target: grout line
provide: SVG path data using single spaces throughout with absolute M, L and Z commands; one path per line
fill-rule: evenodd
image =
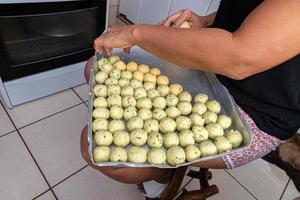
M 77 93 L 72 87 L 71 89 L 82 102 L 84 102 L 84 100 L 79 96 L 81 95 L 77 94 Z
M 57 200 L 58 200 L 58 199 L 51 187 L 49 183 L 37 162 L 29 148 L 21 134 L 17 128 L 11 117 L 6 109 L 5 110 L 5 111 L 11 121 L 17 132 L 17 133 L 21 139 L 26 148 L 30 155 L 37 167 L 40 172 L 46 183 L 50 189 L 52 193 L 56 199 Z
M 11 131 L 7 133 L 0 135 L 0 138 L 4 136 L 8 135 L 16 131 L 17 130 L 12 130 L 14 131 Z
M 281 195 L 280 196 L 279 200 L 281 200 L 284 194 L 285 193 L 288 186 L 291 180 L 291 178 L 288 179 L 290 180 L 288 180 L 284 189 Z
M 13 125 L 15 129 L 15 130 L 12 131 L 4 134 L 0 136 L 0 138 L 9 134 L 15 131 L 16 131 L 16 127 L 13 122 L 7 111 L 4 106 L 2 102 L 3 101 L 0 101 L 0 105 L 1 105 L 5 113 L 10 121 Z
M 86 165 L 73 173 L 62 180 L 57 183 L 51 187 L 51 189 L 55 187 L 66 180 L 79 172 L 89 166 L 88 164 Z
M 248 191 L 249 195 L 250 193 L 252 197 L 253 196 L 256 200 L 258 200 L 255 196 L 255 195 L 251 193 L 253 192 L 251 192 L 244 186 L 233 176 L 226 170 L 224 169 L 225 172 L 230 176 L 242 187 L 247 191 Z
M 54 116 L 68 110 L 80 105 L 84 103 L 82 102 L 79 103 L 74 105 L 70 107 L 64 109 L 60 111 L 45 117 L 38 120 L 30 123 L 19 128 L 16 128 L 19 130 L 29 126 L 36 123 L 46 119 Z
M 34 200 L 38 198 L 44 194 L 50 191 L 50 188 L 45 191 L 37 195 L 36 197 L 32 198 L 32 200 Z

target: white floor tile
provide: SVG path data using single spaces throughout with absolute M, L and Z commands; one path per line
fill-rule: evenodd
M 14 130 L 16 129 L 14 127 L 7 115 L 4 109 L 0 103 L 0 136 L 13 131 Z
M 279 199 L 284 189 L 289 178 L 284 171 L 273 165 L 261 159 L 258 159 L 248 164 L 238 168 L 231 170 L 227 171 L 240 182 L 244 186 L 255 196 L 259 199 Z
M 58 185 L 53 188 L 55 193 L 60 200 L 94 200 L 98 199 L 105 200 L 145 200 L 142 194 L 138 192 L 136 185 L 127 184 L 119 183 L 107 177 L 100 172 L 88 167 L 81 171 Z
M 20 132 L 24 138 L 29 148 L 33 154 L 51 186 L 52 186 L 81 168 L 86 165 L 85 161 L 81 158 L 80 147 L 80 136 L 82 128 L 86 125 L 87 117 L 87 109 L 85 105 L 81 104 L 65 111 L 21 129 Z
M 83 84 L 73 88 L 76 93 L 80 96 L 83 101 L 87 101 L 88 99 L 88 91 L 89 93 L 88 88 L 88 84 L 85 83 Z
M 255 198 L 246 190 L 239 184 L 229 175 L 223 170 L 211 170 L 212 174 L 212 179 L 209 181 L 210 185 L 214 185 L 213 184 L 217 185 L 219 189 L 219 193 L 207 199 L 211 200 L 215 199 L 216 200 L 255 200 Z M 188 191 L 193 190 L 199 190 L 200 188 L 199 181 L 198 179 L 194 179 L 185 187 Z
M 77 96 L 72 90 L 68 90 L 43 98 L 27 103 L 17 106 L 12 109 L 8 109 L 9 114 L 14 122 L 18 128 L 22 127 L 28 124 L 36 121 L 65 109 L 81 102 L 79 98 Z
M 292 180 L 290 180 L 288 185 L 283 195 L 281 200 L 290 200 L 294 199 L 298 197 L 300 200 L 300 193 L 296 188 Z
M 49 191 L 39 197 L 34 200 L 56 200 L 54 196 L 51 191 Z
M 0 200 L 10 200 L 31 199 L 44 191 L 48 189 L 48 187 L 40 172 L 35 164 L 17 132 L 14 132 L 10 134 L 0 138 Z

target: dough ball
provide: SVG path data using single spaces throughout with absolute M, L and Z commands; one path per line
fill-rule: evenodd
M 153 112 L 152 117 L 157 120 L 161 120 L 167 117 L 167 115 L 165 111 L 161 109 L 154 109 Z
M 235 130 L 230 130 L 230 131 L 226 133 L 226 138 L 232 143 L 232 147 L 235 148 L 240 146 L 243 141 L 243 139 L 242 135 L 239 131 Z
M 147 132 L 146 132 L 142 129 L 137 129 L 133 130 L 130 134 L 130 140 L 133 145 L 140 146 L 144 146 L 142 145 L 146 144 L 148 136 Z
M 178 146 L 171 146 L 167 151 L 167 161 L 170 165 L 174 166 L 184 163 L 186 159 L 186 155 L 184 149 L 182 147 Z
M 149 72 L 150 70 L 149 66 L 145 64 L 141 64 L 139 65 L 138 66 L 138 71 L 142 72 L 144 74 Z
M 112 120 L 111 122 L 110 120 L 109 127 L 109 131 L 113 133 L 117 131 L 121 131 L 125 129 L 125 126 L 122 120 Z
M 200 158 L 201 154 L 200 149 L 193 145 L 188 145 L 185 149 L 186 156 L 186 160 L 189 162 L 191 162 L 195 160 L 198 160 Z
M 107 86 L 103 85 L 96 85 L 93 90 L 94 93 L 96 97 L 106 97 L 107 95 Z
M 121 96 L 133 96 L 134 94 L 134 89 L 130 86 L 124 86 L 123 88 L 122 86 L 121 92 Z
M 144 78 L 144 74 L 143 73 L 139 71 L 135 71 L 133 74 L 133 78 L 138 80 L 142 82 Z
M 144 88 L 147 92 L 148 91 L 152 89 L 155 89 L 155 83 L 149 82 L 145 82 L 144 84 Z
M 144 124 L 143 128 L 147 133 L 158 132 L 159 130 L 159 125 L 157 120 L 155 119 L 149 119 L 145 121 Z
M 183 90 L 183 87 L 179 84 L 171 84 L 170 86 L 170 90 L 171 94 L 176 95 L 174 96 L 178 96 Z
M 173 94 L 169 94 L 166 96 L 167 106 L 171 107 L 172 106 L 177 106 L 177 105 L 179 101 L 178 97 Z
M 205 128 L 201 126 L 193 126 L 192 131 L 194 135 L 195 141 L 198 143 L 202 142 L 206 140 L 208 140 L 209 134 L 206 128 Z
M 206 111 L 203 115 L 203 117 L 205 124 L 208 124 L 217 122 L 217 118 L 218 118 L 217 114 L 211 111 Z
M 143 87 L 143 83 L 140 81 L 136 79 L 132 79 L 130 82 L 130 86 L 134 89 L 140 88 Z
M 118 62 L 115 62 L 113 66 L 117 69 L 121 71 L 125 70 L 126 69 L 126 65 L 124 61 L 120 60 L 116 61 Z
M 144 121 L 152 118 L 152 111 L 149 109 L 145 108 L 141 108 L 138 112 L 138 117 L 140 117 L 143 121 L 144 119 Z
M 131 117 L 127 123 L 127 127 L 129 131 L 132 131 L 138 129 L 142 129 L 144 124 L 143 120 L 141 118 L 137 117 L 132 117 L 132 119 Z
M 121 88 L 127 86 L 129 86 L 130 82 L 128 79 L 120 78 L 122 79 L 119 79 L 118 83 Z
M 124 147 L 128 145 L 130 142 L 130 137 L 128 132 L 126 131 L 116 131 L 113 136 L 113 141 L 116 146 Z
M 205 104 L 208 110 L 213 112 L 218 113 L 221 111 L 221 105 L 215 100 L 210 100 L 205 103 L 207 104 Z
M 104 58 L 101 58 L 100 61 L 99 59 L 97 63 L 100 70 L 100 66 L 102 66 L 108 63 L 109 63 L 108 59 Z
M 150 69 L 150 73 L 154 75 L 155 76 L 159 76 L 161 73 L 160 69 L 155 67 Z
M 94 137 L 95 143 L 100 146 L 108 146 L 112 144 L 113 140 L 113 136 L 111 132 L 104 130 L 99 130 L 95 133 Z
M 106 64 L 99 66 L 99 68 L 100 70 L 105 72 L 109 74 L 110 72 L 113 68 L 113 67 L 110 63 L 106 63 Z
M 159 128 L 162 133 L 174 132 L 174 131 L 176 128 L 176 123 L 173 119 L 169 118 L 165 118 L 161 120 L 160 120 L 159 124 Z
M 144 82 L 150 82 L 156 84 L 156 76 L 150 73 L 146 73 L 145 75 L 144 73 Z
M 106 146 L 99 146 L 101 147 L 96 147 L 93 151 L 93 156 L 94 160 L 96 163 L 101 162 L 108 162 L 109 160 L 110 152 L 110 148 Z
M 200 144 L 199 147 L 201 154 L 203 157 L 215 155 L 217 154 L 217 148 L 214 143 L 208 140 L 209 141 L 205 141 Z
M 170 132 L 166 134 L 163 137 L 164 147 L 166 148 L 170 148 L 172 146 L 178 146 L 179 144 L 179 138 L 177 134 L 173 132 Z
M 198 114 L 194 113 L 190 115 L 190 118 L 192 122 L 192 126 L 203 126 L 204 124 L 204 119 Z
M 219 124 L 215 123 L 211 123 L 207 125 L 206 128 L 209 134 L 209 138 L 214 139 L 220 136 L 223 136 L 224 135 L 224 131 L 223 129 Z
M 194 135 L 192 131 L 190 130 L 184 130 L 180 132 L 179 136 L 179 140 L 180 146 L 185 147 L 189 145 L 193 145 L 195 142 Z
M 173 118 L 174 119 L 180 116 L 181 114 L 181 113 L 177 107 L 171 106 L 172 107 L 168 107 L 166 110 L 166 113 L 169 118 Z
M 121 87 L 118 85 L 109 85 L 108 88 L 108 96 L 115 95 L 120 95 L 121 91 Z
M 161 134 L 157 132 L 153 132 L 149 134 L 147 141 L 148 146 L 154 148 L 158 148 L 162 147 L 163 143 L 163 138 Z
M 178 131 L 186 130 L 190 129 L 192 121 L 191 123 L 191 121 L 189 117 L 184 116 L 180 116 L 176 118 L 176 127 Z
M 170 88 L 166 85 L 161 85 L 157 87 L 157 91 L 159 92 L 160 96 L 165 97 L 170 93 Z
M 147 96 L 151 99 L 153 99 L 160 96 L 159 92 L 155 89 L 151 89 L 147 91 Z
M 156 81 L 158 85 L 169 85 L 169 78 L 168 77 L 164 75 L 161 75 L 157 77 L 157 81 Z
M 119 106 L 112 106 L 110 109 L 110 117 L 113 119 L 118 119 L 118 120 L 122 119 L 123 115 L 123 108 Z
M 112 77 L 109 78 L 105 80 L 105 85 L 109 86 L 110 85 L 118 85 L 118 79 L 114 78 L 110 78 Z
M 223 136 L 218 136 L 220 137 L 215 138 L 214 142 L 217 148 L 218 153 L 226 152 L 230 152 L 228 151 L 232 150 L 232 144 L 227 138 Z
M 111 78 L 120 79 L 121 75 L 121 71 L 117 69 L 112 69 L 109 75 L 110 75 Z
M 145 163 L 147 159 L 147 153 L 145 149 L 141 147 L 135 146 L 133 146 L 129 149 L 128 154 L 128 160 L 129 162 L 138 163 Z
M 183 101 L 178 103 L 177 107 L 180 111 L 182 115 L 189 115 L 192 111 L 192 107 L 191 103 L 186 101 Z
M 153 164 L 157 165 L 164 164 L 166 161 L 166 154 L 162 149 L 158 148 L 153 148 L 152 150 L 151 148 L 147 155 L 147 161 L 149 164 Z
M 99 130 L 108 130 L 108 120 L 102 118 L 98 118 L 94 120 L 92 124 L 92 128 L 94 132 L 98 131 Z
M 109 96 L 107 99 L 108 105 L 109 107 L 114 106 L 120 106 L 121 108 L 122 104 L 122 97 L 119 95 L 111 95 L 113 96 Z
M 144 97 L 143 98 L 139 98 L 137 101 L 137 107 L 138 109 L 145 108 L 150 109 L 152 108 L 152 104 L 151 99 Z
M 166 99 L 162 97 L 157 97 L 153 99 L 153 107 L 157 109 L 165 109 L 167 104 Z
M 124 108 L 130 107 L 131 106 L 135 107 L 136 105 L 136 99 L 132 96 L 124 96 L 122 100 L 122 104 Z
M 94 109 L 92 113 L 93 118 L 101 118 L 108 119 L 110 115 L 109 114 L 109 110 L 106 108 L 101 107 Z
M 132 72 L 136 71 L 138 67 L 137 63 L 132 61 L 132 62 L 127 63 L 127 70 L 131 72 Z
M 105 81 L 108 77 L 108 74 L 107 73 L 103 71 L 99 71 L 95 76 L 95 78 L 96 82 L 101 84 L 105 82 Z
M 207 94 L 202 93 L 198 93 L 194 98 L 194 102 L 197 103 L 201 103 L 205 104 L 208 100 L 209 99 Z
M 127 153 L 125 149 L 121 147 L 115 147 L 111 149 L 110 156 L 110 161 L 113 162 L 127 162 Z
M 126 80 L 131 80 L 133 75 L 132 76 L 132 72 L 128 71 L 122 71 L 121 74 L 121 78 L 128 79 Z
M 195 103 L 192 109 L 192 113 L 195 113 L 200 115 L 204 114 L 207 110 L 207 106 L 206 108 L 205 104 L 201 103 Z
M 217 123 L 223 127 L 223 129 L 226 129 L 230 127 L 232 122 L 232 121 L 231 117 L 230 117 L 226 115 L 220 115 L 217 120 Z
M 184 22 L 180 25 L 180 28 L 184 28 L 189 29 L 191 28 L 191 26 L 189 22 L 186 21 Z
M 94 99 L 93 105 L 95 108 L 102 107 L 107 107 L 108 106 L 107 101 L 104 97 L 98 97 Z
M 123 116 L 126 121 L 127 121 L 133 117 L 136 117 L 137 115 L 137 111 L 136 107 L 131 106 L 127 108 L 126 108 L 123 113 Z
M 191 94 L 189 92 L 185 91 L 181 92 L 183 93 L 180 93 L 178 97 L 179 97 L 179 101 L 190 102 L 191 102 L 192 98 Z
M 120 60 L 120 57 L 116 55 L 112 55 L 114 56 L 110 56 L 108 59 L 108 60 L 110 63 L 110 64 L 114 65 L 116 62 Z
M 141 88 L 137 88 L 134 92 L 134 97 L 137 99 L 144 97 L 147 97 L 147 92 L 144 88 L 140 87 Z

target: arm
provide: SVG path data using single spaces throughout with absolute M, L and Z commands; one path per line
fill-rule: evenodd
M 284 1 L 278 0 L 266 0 L 251 13 L 236 32 L 231 33 L 221 29 L 210 28 L 196 29 L 183 29 L 160 27 L 145 25 L 139 25 L 127 27 L 123 31 L 113 30 L 112 33 L 105 37 L 95 41 L 95 48 L 99 50 L 99 46 L 120 47 L 118 39 L 121 37 L 128 41 L 122 45 L 127 46 L 137 45 L 160 57 L 176 64 L 196 69 L 214 72 L 235 79 L 242 79 L 271 68 L 299 54 L 300 50 L 300 0 L 288 0 Z

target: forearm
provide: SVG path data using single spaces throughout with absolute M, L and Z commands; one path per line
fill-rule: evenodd
M 146 50 L 170 62 L 183 66 L 195 69 L 200 69 L 205 71 L 209 71 L 231 77 L 237 72 L 234 67 L 237 60 L 236 49 L 233 39 L 232 34 L 226 31 L 219 29 L 206 28 L 197 30 L 187 29 L 178 29 L 161 27 L 146 25 L 138 25 L 133 32 L 136 44 Z

